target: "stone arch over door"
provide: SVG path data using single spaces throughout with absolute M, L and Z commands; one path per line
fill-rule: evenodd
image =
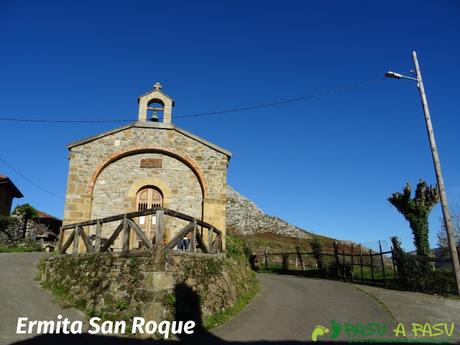
M 209 188 L 203 171 L 196 161 L 184 154 L 175 151 L 171 149 L 166 150 L 162 148 L 148 147 L 136 146 L 132 146 L 113 153 L 96 167 L 93 174 L 88 183 L 88 195 L 92 196 L 95 183 L 98 177 L 107 166 L 116 161 L 127 156 L 145 153 L 157 153 L 169 156 L 173 158 L 177 159 L 189 167 L 196 176 L 202 190 L 203 201 L 204 200 L 209 197 Z
M 152 186 L 157 189 L 161 191 L 162 197 L 162 207 L 168 208 L 171 198 L 172 194 L 171 189 L 168 183 L 161 179 L 154 177 L 149 177 L 145 178 L 141 178 L 133 182 L 128 191 L 126 197 L 126 204 L 129 205 L 130 210 L 135 211 L 137 210 L 136 203 L 137 193 L 143 188 L 147 186 Z

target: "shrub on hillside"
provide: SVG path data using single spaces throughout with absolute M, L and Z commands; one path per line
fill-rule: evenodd
M 394 257 L 398 272 L 398 278 L 397 282 L 399 287 L 404 289 L 422 292 L 442 294 L 454 294 L 456 290 L 455 279 L 452 271 L 448 270 L 431 270 L 431 263 L 416 261 L 411 255 L 407 254 L 402 250 L 400 242 L 397 237 L 393 237 L 392 240 L 394 251 Z M 430 265 L 430 269 L 426 268 Z

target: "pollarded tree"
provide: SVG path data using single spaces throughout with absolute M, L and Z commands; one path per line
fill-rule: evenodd
M 417 186 L 414 198 L 411 198 L 411 186 L 407 183 L 402 192 L 393 193 L 388 199 L 388 200 L 405 218 L 409 223 L 413 233 L 414 238 L 414 242 L 418 255 L 430 256 L 430 252 L 428 234 L 429 234 L 428 219 L 429 214 L 432 209 L 439 201 L 439 196 L 437 188 L 434 186 L 428 186 L 426 182 L 421 179 Z

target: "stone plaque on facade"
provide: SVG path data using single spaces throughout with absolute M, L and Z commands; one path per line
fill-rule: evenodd
M 162 159 L 141 159 L 140 164 L 140 168 L 162 168 Z

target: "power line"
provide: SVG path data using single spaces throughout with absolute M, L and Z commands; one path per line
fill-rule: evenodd
M 3 159 L 0 156 L 0 161 L 2 162 L 8 167 L 14 171 L 20 176 L 27 181 L 33 185 L 37 188 L 53 196 L 54 197 L 61 199 L 65 199 L 63 197 L 52 192 L 44 188 L 27 177 L 11 165 Z
M 10 118 L 6 117 L 4 118 L 0 118 L 0 121 L 11 122 L 16 122 L 49 123 L 106 123 L 125 122 L 132 121 L 132 119 L 114 120 L 60 120 L 42 119 L 38 119 L 16 118 Z
M 204 116 L 217 115 L 236 112 L 248 111 L 257 109 L 270 107 L 303 101 L 310 99 L 319 98 L 332 95 L 346 92 L 365 87 L 372 86 L 386 80 L 386 78 L 379 78 L 379 79 L 361 82 L 350 85 L 346 87 L 338 88 L 327 91 L 322 92 L 318 92 L 310 95 L 268 103 L 251 106 L 230 109 L 219 111 L 210 112 L 184 115 L 174 116 L 174 118 L 187 118 Z
M 207 112 L 191 114 L 178 115 L 174 116 L 175 119 L 179 119 L 220 115 L 231 113 L 247 111 L 277 106 L 304 101 L 310 99 L 320 98 L 348 92 L 358 89 L 373 86 L 387 79 L 385 78 L 378 78 L 380 79 L 371 80 L 355 83 L 351 85 L 322 92 L 315 93 L 305 96 L 267 103 L 249 106 L 226 109 L 218 111 Z M 5 117 L 0 119 L 0 121 L 11 122 L 47 123 L 109 123 L 132 122 L 132 119 L 106 120 L 62 120 L 40 119 L 17 118 Z

